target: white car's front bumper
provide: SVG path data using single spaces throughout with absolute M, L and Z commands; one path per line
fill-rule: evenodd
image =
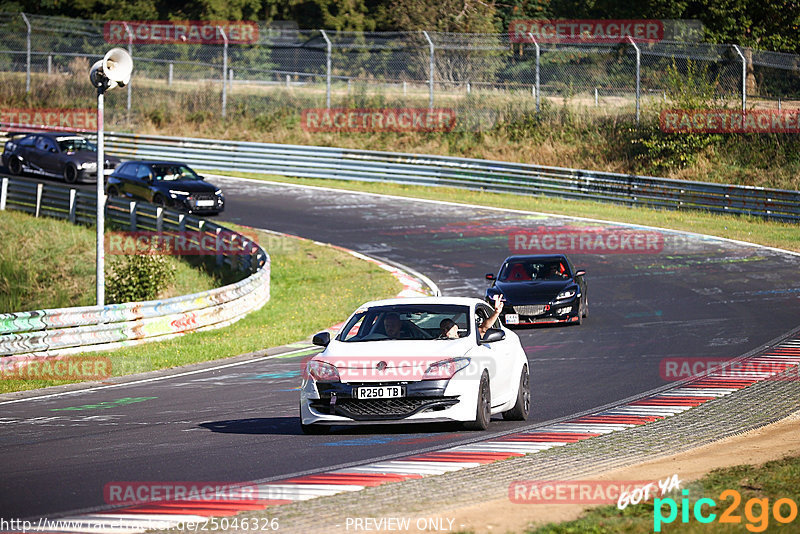
M 317 424 L 333 425 L 338 424 L 346 425 L 439 422 L 463 422 L 475 420 L 478 394 L 478 381 L 467 378 L 453 377 L 448 382 L 443 394 L 444 398 L 457 398 L 457 402 L 451 406 L 437 409 L 425 409 L 407 416 L 389 417 L 376 415 L 375 417 L 363 416 L 356 418 L 347 417 L 338 413 L 327 413 L 312 407 L 312 402 L 320 400 L 320 395 L 314 380 L 305 380 L 301 389 L 300 412 L 301 421 L 304 425 Z M 337 396 L 337 403 L 351 401 L 348 397 Z M 328 408 L 327 411 L 332 412 L 337 410 Z M 430 397 L 433 400 L 440 397 Z

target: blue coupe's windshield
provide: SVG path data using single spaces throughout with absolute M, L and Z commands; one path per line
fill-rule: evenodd
M 60 138 L 57 140 L 60 151 L 69 153 L 79 151 L 91 151 L 96 152 L 96 146 L 84 138 L 80 137 L 70 137 L 68 138 Z
M 184 165 L 170 165 L 154 164 L 151 168 L 156 181 L 195 180 L 201 180 L 201 178 L 190 168 Z
M 450 331 L 455 334 L 456 330 L 453 326 L 457 327 L 457 337 L 464 337 L 470 334 L 469 315 L 469 307 L 462 305 L 432 304 L 427 305 L 408 305 L 379 306 L 360 310 L 348 321 L 337 338 L 343 342 L 377 341 L 390 339 L 415 340 L 447 339 L 446 332 Z
M 523 282 L 536 280 L 553 281 L 562 281 L 571 277 L 569 267 L 565 261 L 556 259 L 544 261 L 540 260 L 515 260 L 507 262 L 503 267 L 499 275 L 498 280 L 502 282 Z

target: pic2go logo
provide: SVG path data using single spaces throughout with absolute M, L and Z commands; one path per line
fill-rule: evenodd
M 744 504 L 744 515 L 747 522 L 745 526 L 749 532 L 763 532 L 769 527 L 770 511 L 773 517 L 778 523 L 785 524 L 791 523 L 797 518 L 798 512 L 797 504 L 790 498 L 782 498 L 775 501 L 770 510 L 768 498 L 751 498 Z M 688 524 L 690 520 L 690 511 L 699 523 L 707 524 L 712 522 L 717 518 L 717 514 L 711 512 L 703 507 L 713 508 L 717 504 L 713 499 L 707 498 L 698 499 L 692 507 L 689 501 L 689 490 L 683 489 L 682 493 L 684 497 L 680 505 L 681 523 Z M 678 504 L 671 498 L 655 498 L 654 503 L 654 517 L 653 522 L 654 532 L 661 532 L 663 524 L 671 524 L 676 520 L 679 512 Z M 742 517 L 736 513 L 742 499 L 741 494 L 736 490 L 728 489 L 720 493 L 720 500 L 733 500 L 719 517 L 718 523 L 742 524 Z M 670 510 L 664 516 L 665 506 Z

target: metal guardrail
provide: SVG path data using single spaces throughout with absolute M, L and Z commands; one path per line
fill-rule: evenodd
M 270 259 L 265 250 L 245 236 L 208 221 L 161 207 L 109 197 L 106 208 L 106 220 L 108 224 L 132 231 L 153 231 L 168 234 L 178 232 L 190 243 L 207 253 L 215 253 L 217 266 L 227 265 L 249 276 L 236 283 L 194 294 L 153 301 L 0 314 L 0 356 L 13 359 L 112 348 L 168 337 L 187 332 L 224 326 L 263 306 L 270 299 Z M 74 223 L 95 224 L 96 195 L 67 187 L 1 178 L 0 183 L 0 210 L 13 209 L 36 215 L 66 219 Z
M 137 159 L 165 159 L 180 160 L 199 168 L 264 173 L 286 176 L 365 181 L 382 181 L 409 184 L 456 187 L 468 189 L 529 195 L 541 195 L 619 203 L 657 208 L 702 210 L 720 213 L 743 214 L 795 222 L 800 221 L 800 192 L 794 191 L 677 180 L 663 178 L 475 159 L 308 146 L 113 133 L 107 134 L 105 140 L 108 150 L 124 158 Z

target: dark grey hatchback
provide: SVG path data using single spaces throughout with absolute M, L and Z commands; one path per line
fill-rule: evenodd
M 2 162 L 13 176 L 27 173 L 60 178 L 71 184 L 87 179 L 97 180 L 97 148 L 84 137 L 76 134 L 42 132 L 29 134 L 13 132 L 7 135 L 10 139 L 5 143 Z M 106 154 L 103 174 L 107 176 L 120 162 L 119 158 Z
M 142 200 L 159 205 L 197 214 L 218 214 L 224 210 L 224 195 L 220 189 L 207 181 L 184 163 L 165 161 L 128 161 L 120 165 L 108 179 L 107 195 Z

